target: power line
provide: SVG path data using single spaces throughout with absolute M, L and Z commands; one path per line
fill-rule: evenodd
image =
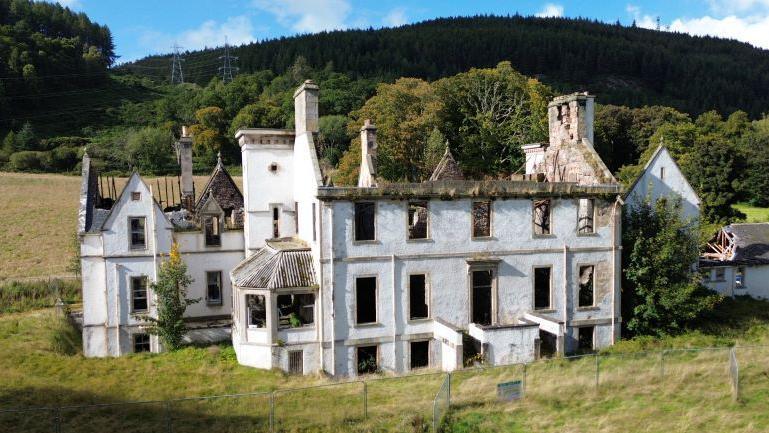
M 172 48 L 174 51 L 172 62 L 171 81 L 172 84 L 179 84 L 184 83 L 184 79 L 182 67 L 182 63 L 184 60 L 180 54 L 180 49 L 183 48 L 177 45 L 179 44 L 175 44 Z
M 238 57 L 230 55 L 230 51 L 227 36 L 225 36 L 225 46 L 224 44 L 225 55 L 218 58 L 223 60 L 223 66 L 219 67 L 219 71 L 221 72 L 222 76 L 222 80 L 225 84 L 233 80 L 233 71 L 236 75 L 239 68 L 232 65 L 233 61 L 237 61 Z

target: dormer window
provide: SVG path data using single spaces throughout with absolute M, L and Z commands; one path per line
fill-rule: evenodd
M 131 249 L 146 249 L 145 221 L 145 217 L 133 217 L 129 218 L 130 240 L 130 245 Z
M 216 215 L 208 215 L 204 217 L 204 223 L 205 245 L 208 246 L 221 246 L 221 225 L 220 216 Z

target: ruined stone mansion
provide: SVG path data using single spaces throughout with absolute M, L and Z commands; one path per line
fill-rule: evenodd
M 495 180 L 467 180 L 448 149 L 429 180 L 419 183 L 388 183 L 377 177 L 377 129 L 370 121 L 360 125 L 362 158 L 358 187 L 338 187 L 327 182 L 316 157 L 319 87 L 309 80 L 295 91 L 295 129 L 244 128 L 235 135 L 242 151 L 243 193 L 219 162 L 205 188 L 197 195 L 191 178 L 191 137 L 184 135 L 176 145 L 181 165 L 181 206 L 163 208 L 153 199 L 150 187 L 135 173 L 115 200 L 105 200 L 88 156 L 84 157 L 80 217 L 84 311 L 84 343 L 86 356 L 114 356 L 137 351 L 160 351 L 156 337 L 147 335 L 143 315 L 154 315 L 155 307 L 151 286 L 163 257 L 175 241 L 193 279 L 188 297 L 203 299 L 187 310 L 191 338 L 209 338 L 218 333 L 230 336 L 240 364 L 306 374 L 322 371 L 334 376 L 428 368 L 450 371 L 475 360 L 495 365 L 530 361 L 540 356 L 592 350 L 610 345 L 619 337 L 621 188 L 593 148 L 593 97 L 584 93 L 561 96 L 549 103 L 549 142 L 524 146 L 526 172 Z

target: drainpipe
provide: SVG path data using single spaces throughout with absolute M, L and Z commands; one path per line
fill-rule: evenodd
M 616 341 L 616 293 L 618 289 L 616 270 L 617 240 L 618 236 L 617 235 L 618 226 L 617 221 L 617 212 L 618 206 L 625 204 L 620 195 L 618 195 L 612 208 L 611 220 L 612 222 L 612 282 L 611 301 L 612 305 L 611 312 L 612 310 L 611 321 L 611 340 L 612 346 Z
M 313 217 L 318 219 L 318 240 L 319 262 L 319 290 L 318 295 L 320 301 L 319 304 L 319 316 L 318 331 L 320 362 L 320 367 L 321 371 L 324 370 L 324 350 L 323 346 L 324 340 L 324 310 L 323 306 L 324 284 L 324 266 L 323 262 L 324 258 L 323 249 L 323 202 L 320 202 L 317 210 L 319 214 L 317 217 L 313 215 Z
M 397 353 L 397 345 L 396 341 L 397 337 L 397 314 L 396 289 L 395 262 L 395 256 L 394 253 L 391 257 L 391 275 L 392 297 L 392 318 L 393 322 L 392 331 L 393 357 L 393 370 L 397 372 L 398 371 L 397 364 L 398 360 Z
M 566 340 L 568 325 L 568 282 L 567 278 L 568 272 L 567 266 L 568 264 L 567 251 L 568 251 L 565 241 L 563 247 L 563 300 L 564 304 L 563 309 L 563 338 L 562 336 L 563 353 L 565 356 L 566 348 Z
M 336 344 L 335 331 L 335 304 L 334 300 L 335 292 L 335 285 L 334 283 L 335 279 L 334 243 L 334 209 L 333 204 L 329 206 L 329 227 L 330 231 L 329 242 L 329 252 L 330 266 L 331 270 L 330 275 L 329 287 L 331 299 L 331 375 L 335 377 L 335 360 L 336 356 L 335 349 Z
M 119 356 L 121 355 L 120 341 L 120 326 L 121 320 L 120 313 L 121 315 L 120 302 L 120 294 L 119 273 L 118 268 L 121 267 L 118 263 L 115 266 L 115 318 L 116 322 L 115 326 L 116 334 L 116 355 Z

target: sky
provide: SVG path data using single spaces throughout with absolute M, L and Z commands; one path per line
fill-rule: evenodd
M 584 17 L 612 23 L 618 21 L 629 26 L 634 20 L 639 27 L 656 28 L 658 16 L 661 29 L 700 35 L 712 35 L 740 40 L 769 50 L 769 0 L 672 0 L 587 1 L 485 0 L 462 1 L 442 0 L 381 0 L 373 1 L 349 0 L 151 0 L 57 0 L 60 4 L 88 14 L 93 21 L 108 25 L 112 32 L 120 62 L 130 61 L 152 54 L 169 53 L 174 43 L 188 50 L 222 46 L 226 35 L 229 42 L 236 45 L 276 37 L 338 29 L 398 26 L 438 17 L 483 14 L 514 14 L 543 16 Z

